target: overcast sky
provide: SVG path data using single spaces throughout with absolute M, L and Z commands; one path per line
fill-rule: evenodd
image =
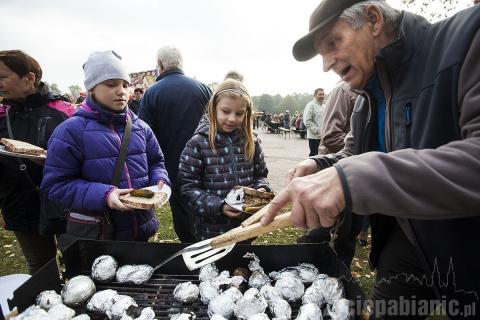
M 240 1 L 226 0 L 83 0 L 0 0 L 0 49 L 22 49 L 38 60 L 44 72 L 43 79 L 50 83 L 57 83 L 60 89 L 66 91 L 69 85 L 78 84 L 83 88 L 83 72 L 81 67 L 91 51 L 113 49 L 122 56 L 129 72 L 135 72 L 154 69 L 156 50 L 163 45 L 177 46 L 183 52 L 185 73 L 205 83 L 220 82 L 228 70 L 235 69 L 244 74 L 247 86 L 253 96 L 264 93 L 281 94 L 311 92 L 318 87 L 324 87 L 328 93 L 334 87 L 338 77 L 332 73 L 323 73 L 320 56 L 304 63 L 296 62 L 291 53 L 293 43 L 307 32 L 310 13 L 318 4 L 320 0 L 244 0 Z M 398 7 L 399 0 L 390 0 L 393 6 Z

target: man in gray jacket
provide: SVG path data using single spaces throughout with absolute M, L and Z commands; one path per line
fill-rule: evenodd
M 480 91 L 480 7 L 475 6 L 460 12 L 448 19 L 432 24 L 422 17 L 393 9 L 383 0 L 324 0 L 311 15 L 309 33 L 294 44 L 293 52 L 296 60 L 303 61 L 313 58 L 317 53 L 323 56 L 324 71 L 333 70 L 354 88 L 362 91 L 351 118 L 351 132 L 347 136 L 344 149 L 333 155 L 320 156 L 305 160 L 289 172 L 291 181 L 272 201 L 269 211 L 262 221 L 266 225 L 287 202 L 292 202 L 292 222 L 299 227 L 332 227 L 343 213 L 347 219 L 352 212 L 370 216 L 372 225 L 372 248 L 369 262 L 378 272 L 372 295 L 372 317 L 399 317 L 398 306 L 407 302 L 406 317 L 423 319 L 441 303 L 445 312 L 452 318 L 478 315 L 479 310 L 480 284 L 478 245 L 480 241 Z M 398 308 L 381 309 L 382 304 Z
M 310 151 L 309 156 L 313 156 L 318 154 L 318 149 L 320 144 L 321 138 L 321 134 L 322 126 L 325 114 L 324 97 L 325 96 L 323 88 L 317 88 L 314 92 L 314 99 L 307 104 L 304 110 L 303 117 L 304 123 L 307 129 L 307 138 L 309 141 L 309 147 Z

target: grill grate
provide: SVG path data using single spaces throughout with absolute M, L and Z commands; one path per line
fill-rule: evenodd
M 128 295 L 134 299 L 140 308 L 152 307 L 158 320 L 168 320 L 172 314 L 193 312 L 196 316 L 196 320 L 208 320 L 208 305 L 206 305 L 199 299 L 192 303 L 182 303 L 176 300 L 173 295 L 173 291 L 176 286 L 181 283 L 190 281 L 198 286 L 200 282 L 197 275 L 178 275 L 154 274 L 150 280 L 146 283 L 141 285 L 127 284 L 115 282 L 102 283 L 96 282 L 97 292 L 102 290 L 111 289 L 116 291 L 120 294 Z M 296 318 L 302 302 L 290 303 L 292 310 L 292 319 Z M 83 307 L 76 312 L 83 312 L 88 314 L 96 320 L 105 319 L 106 317 L 98 315 L 94 315 Z M 267 307 L 266 312 L 270 319 L 273 318 Z M 327 316 L 323 319 L 329 319 Z

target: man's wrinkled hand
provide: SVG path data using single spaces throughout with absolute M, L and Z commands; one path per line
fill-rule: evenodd
M 337 172 L 335 168 L 328 168 L 317 173 L 302 177 L 295 178 L 282 190 L 275 197 L 271 202 L 266 214 L 264 216 L 261 221 L 263 225 L 269 224 L 274 218 L 288 203 L 292 203 L 291 220 L 293 225 L 300 228 L 308 228 L 331 227 L 335 224 L 340 212 L 345 208 L 345 199 L 342 186 Z
M 285 186 L 286 186 L 291 182 L 293 178 L 301 177 L 309 175 L 316 173 L 320 170 L 317 165 L 317 164 L 314 160 L 310 159 L 306 159 L 296 165 L 295 168 L 289 170 L 286 177 Z

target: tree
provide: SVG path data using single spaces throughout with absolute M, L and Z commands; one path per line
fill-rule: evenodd
M 267 112 L 273 112 L 274 108 L 273 97 L 267 94 L 262 94 L 259 99 L 257 104 L 260 110 L 264 110 Z
M 55 83 L 51 83 L 51 84 L 45 81 L 42 81 L 46 84 L 49 89 L 49 90 L 54 91 L 60 93 L 61 91 L 59 89 L 57 84 Z
M 68 87 L 69 93 L 73 98 L 73 101 L 76 101 L 80 95 L 81 89 L 81 87 L 77 85 L 72 85 Z

